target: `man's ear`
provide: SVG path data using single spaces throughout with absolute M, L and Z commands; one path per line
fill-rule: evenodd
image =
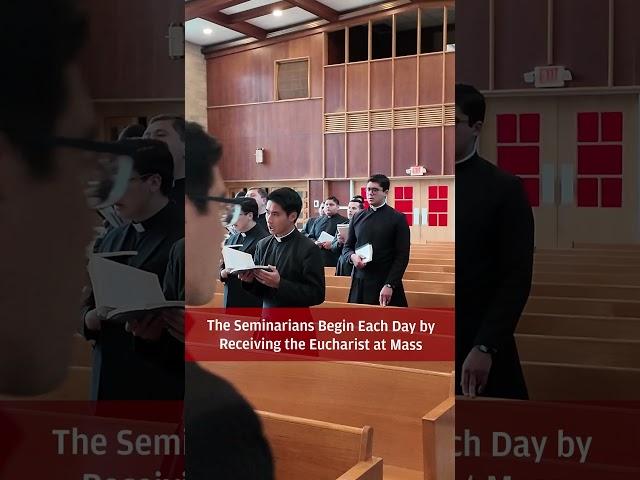
M 152 174 L 148 179 L 148 184 L 150 185 L 153 192 L 160 191 L 162 186 L 162 179 L 161 175 L 157 174 Z
M 289 221 L 293 223 L 297 222 L 299 216 L 298 215 L 295 211 L 293 212 L 291 212 L 288 216 Z
M 477 136 L 480 135 L 481 131 L 483 127 L 483 121 L 478 121 L 474 123 L 472 127 L 475 135 Z

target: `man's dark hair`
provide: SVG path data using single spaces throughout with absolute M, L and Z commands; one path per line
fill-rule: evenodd
M 340 203 L 337 197 L 333 196 L 330 196 L 326 198 L 325 203 L 329 200 L 333 201 L 338 205 L 340 205 Z
M 185 151 L 186 173 L 185 189 L 187 196 L 195 206 L 198 212 L 202 214 L 207 213 L 207 205 L 209 203 L 201 198 L 208 196 L 210 190 L 214 183 L 213 168 L 218 162 L 222 154 L 222 147 L 218 141 L 212 136 L 207 133 L 202 126 L 194 122 L 186 122 L 185 131 Z
M 298 218 L 302 209 L 302 200 L 299 194 L 294 190 L 289 187 L 284 187 L 272 191 L 268 196 L 268 200 L 269 200 L 279 205 L 286 213 L 288 215 L 294 211 L 297 215 L 296 219 Z
M 485 118 L 486 105 L 484 96 L 473 86 L 464 84 L 455 84 L 455 103 L 457 108 L 464 114 L 468 116 L 469 120 L 469 126 L 473 126 L 476 122 L 481 121 L 483 122 Z
M 157 174 L 161 177 L 161 191 L 163 195 L 168 196 L 173 187 L 173 158 L 167 144 L 157 140 L 137 138 L 133 139 L 123 139 L 117 143 L 124 146 L 131 151 L 131 155 L 133 159 L 133 170 L 141 176 Z
M 242 200 L 241 207 L 241 211 L 246 214 L 251 213 L 253 214 L 252 220 L 256 221 L 258 217 L 258 205 L 255 199 L 250 197 L 246 197 Z
M 240 190 L 240 191 L 236 193 L 234 198 L 242 198 L 246 197 L 246 192 L 244 190 Z
M 369 182 L 378 183 L 381 187 L 383 191 L 388 191 L 390 187 L 390 181 L 388 177 L 382 174 L 374 174 L 367 180 L 367 184 Z
M 353 201 L 357 199 L 358 199 L 363 202 L 364 201 L 364 197 L 361 195 L 355 195 L 353 196 L 351 201 Z
M 263 199 L 267 199 L 268 197 L 267 191 L 263 188 L 257 187 L 251 187 L 247 189 L 247 193 L 250 190 L 256 190 L 261 197 Z
M 364 202 L 361 196 L 354 196 L 349 202 L 349 203 L 354 202 L 359 204 L 359 208 L 362 209 L 364 209 Z
M 66 73 L 68 66 L 74 62 L 87 37 L 87 22 L 71 0 L 35 0 L 29 1 L 11 0 L 3 3 L 0 18 L 0 43 L 3 47 L 3 62 L 6 67 L 0 76 L 0 131 L 23 154 L 31 172 L 36 178 L 44 178 L 53 173 L 54 167 L 51 157 L 51 147 L 45 140 L 53 134 L 56 122 L 65 109 L 69 98 Z M 24 19 L 28 19 L 29 28 L 25 28 Z
M 145 128 L 143 125 L 137 124 L 131 124 L 122 129 L 118 136 L 118 140 L 129 138 L 140 138 L 144 135 Z
M 161 114 L 153 117 L 149 120 L 148 125 L 152 124 L 159 121 L 171 121 L 173 129 L 177 132 L 181 140 L 185 143 L 185 135 L 186 123 L 184 118 L 178 115 L 165 114 Z

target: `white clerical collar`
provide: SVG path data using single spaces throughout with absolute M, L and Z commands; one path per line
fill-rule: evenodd
M 380 206 L 376 207 L 372 205 L 370 205 L 370 207 L 373 211 L 377 211 L 379 209 L 383 207 L 387 204 L 387 199 L 385 198 L 384 202 Z
M 246 233 L 245 232 L 241 232 L 241 235 L 244 239 L 246 237 Z
M 140 233 L 145 232 L 145 229 L 142 223 L 133 223 L 132 221 L 132 224 L 135 230 Z
M 476 141 L 474 143 L 474 147 L 471 153 L 465 157 L 459 160 L 456 160 L 455 163 L 457 165 L 462 163 L 468 160 L 477 154 L 478 144 L 479 137 L 476 137 Z
M 295 225 L 290 232 L 282 236 L 278 236 L 274 235 L 274 238 L 277 240 L 275 241 L 281 242 L 282 240 L 290 235 L 296 230 Z

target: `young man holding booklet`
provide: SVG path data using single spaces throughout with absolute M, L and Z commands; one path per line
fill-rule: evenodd
M 313 224 L 308 235 L 309 238 L 316 241 L 316 245 L 321 249 L 325 267 L 335 267 L 340 256 L 332 250 L 332 243 L 335 237 L 337 230 L 337 225 L 348 223 L 348 219 L 339 214 L 339 200 L 334 196 L 330 196 L 325 200 L 324 205 L 325 215 L 317 219 Z
M 342 258 L 354 266 L 351 288 L 349 294 L 349 303 L 406 307 L 407 303 L 402 283 L 402 278 L 409 262 L 410 242 L 410 230 L 404 215 L 387 205 L 387 197 L 391 182 L 385 175 L 377 174 L 369 178 L 366 187 L 369 208 L 355 215 L 350 223 L 348 236 L 342 252 Z M 365 256 L 371 257 L 367 262 Z

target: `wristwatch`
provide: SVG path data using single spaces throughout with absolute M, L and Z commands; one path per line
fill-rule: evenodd
M 476 345 L 475 348 L 484 353 L 492 354 L 496 353 L 496 349 L 487 347 L 488 346 L 482 345 Z
M 383 286 L 389 288 L 393 289 L 392 285 L 388 283 Z

